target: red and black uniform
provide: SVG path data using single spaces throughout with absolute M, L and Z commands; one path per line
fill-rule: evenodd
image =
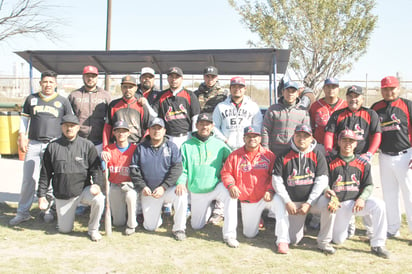
M 336 111 L 347 107 L 346 101 L 339 98 L 336 104 L 331 105 L 326 102 L 324 98 L 322 98 L 313 103 L 310 108 L 309 112 L 312 130 L 313 130 L 313 135 L 319 144 L 324 144 L 325 128 L 332 114 Z
M 133 154 L 137 146 L 134 144 L 129 144 L 129 147 L 126 149 L 121 151 L 116 144 L 110 144 L 103 150 L 110 153 L 111 159 L 107 162 L 107 166 L 109 170 L 109 175 L 110 173 L 109 180 L 110 182 L 116 184 L 120 184 L 123 182 L 131 182 L 131 179 L 129 169 Z
M 128 100 L 123 97 L 112 101 L 109 105 L 108 113 L 108 117 L 105 124 L 103 134 L 103 147 L 109 144 L 110 140 L 111 140 L 112 126 L 116 121 L 125 121 L 129 124 L 130 135 L 128 139 L 130 143 L 138 143 L 144 135 L 149 126 L 150 120 L 150 116 L 149 111 L 146 106 L 142 106 L 137 102 L 137 98 L 134 97 Z
M 373 104 L 371 108 L 376 111 L 379 117 L 382 133 L 382 140 L 380 146 L 381 151 L 388 154 L 401 152 L 410 148 L 412 143 L 412 118 L 411 114 L 412 106 L 412 101 L 403 98 L 399 98 L 393 101 L 386 101 L 382 100 Z
M 196 96 L 193 92 L 183 89 L 173 96 L 173 91 L 167 88 L 163 93 L 159 100 L 152 108 L 157 112 L 159 117 L 165 119 L 166 133 L 171 136 L 183 136 L 187 134 L 192 131 L 192 117 L 200 113 L 200 107 L 199 102 Z
M 336 146 L 337 144 L 337 138 L 340 132 L 346 129 L 349 129 L 355 132 L 359 138 L 355 153 L 360 154 L 370 152 L 374 154 L 379 147 L 381 139 L 381 129 L 377 113 L 371 109 L 363 107 L 356 111 L 352 111 L 348 108 L 341 109 L 333 113 L 325 129 L 326 133 L 325 134 L 324 144 L 327 151 Z
M 346 162 L 339 156 L 338 156 L 329 163 L 329 187 L 334 191 L 341 202 L 349 200 L 356 200 L 362 193 L 365 187 L 373 184 L 371 174 L 371 167 L 369 163 L 363 163 L 357 160 L 357 157 L 354 157 L 352 161 Z
M 305 202 L 308 200 L 314 186 L 315 178 L 323 175 L 327 176 L 328 174 L 327 163 L 322 153 L 316 148 L 309 152 L 305 153 L 299 152 L 291 148 L 287 152 L 282 154 L 276 158 L 274 166 L 273 173 L 275 175 L 281 176 L 289 196 L 293 202 Z
M 34 140 L 46 143 L 50 142 L 51 140 L 59 138 L 62 134 L 60 123 L 61 119 L 64 115 L 73 113 L 72 108 L 68 100 L 56 93 L 48 97 L 44 97 L 39 91 L 38 93 L 32 94 L 27 97 L 23 106 L 22 116 L 30 117 L 30 123 L 28 137 L 30 140 Z

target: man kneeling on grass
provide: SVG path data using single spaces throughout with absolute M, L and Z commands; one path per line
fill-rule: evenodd
M 103 179 L 101 167 L 101 162 L 96 149 L 92 142 L 77 135 L 80 128 L 78 118 L 71 114 L 63 117 L 61 123 L 63 136 L 49 144 L 46 149 L 43 158 L 43 162 L 40 175 L 38 193 L 40 209 L 47 208 L 48 204 L 46 197 L 47 191 L 51 181 L 56 203 L 57 222 L 58 231 L 62 233 L 68 233 L 72 231 L 74 223 L 76 207 L 80 203 L 91 206 L 88 228 L 88 233 L 92 241 L 99 241 L 102 237 L 99 231 L 100 219 L 104 209 L 105 198 L 101 191 L 100 186 L 103 186 Z
M 243 228 L 243 234 L 249 238 L 255 237 L 259 231 L 259 226 L 264 224 L 261 216 L 264 209 L 273 210 L 273 199 L 274 191 L 271 182 L 271 176 L 275 159 L 275 155 L 268 149 L 261 147 L 261 137 L 260 128 L 249 126 L 244 129 L 244 136 L 243 138 L 245 145 L 231 153 L 225 163 L 221 173 L 223 183 L 228 190 L 233 199 L 238 199 L 241 203 L 241 208 Z
M 153 231 L 162 225 L 161 211 L 163 203 L 172 203 L 175 211 L 174 217 L 173 234 L 176 240 L 181 241 L 185 239 L 187 201 L 187 193 L 179 194 L 176 193 L 176 182 L 182 172 L 182 161 L 180 152 L 176 144 L 169 140 L 166 134 L 165 124 L 162 118 L 156 118 L 150 123 L 149 134 L 137 147 L 133 155 L 132 161 L 130 165 L 130 173 L 132 181 L 141 194 L 141 198 L 144 220 L 143 225 L 146 230 Z
M 329 164 L 329 188 L 325 192 L 325 197 L 329 199 L 337 199 L 335 206 L 330 207 L 330 211 L 337 214 L 332 214 L 332 224 L 329 228 L 326 239 L 328 242 L 332 241 L 337 244 L 343 243 L 346 239 L 348 235 L 348 228 L 350 220 L 353 215 L 360 216 L 370 215 L 372 222 L 372 234 L 370 238 L 371 252 L 376 255 L 387 259 L 390 255 L 385 246 L 387 231 L 385 206 L 383 201 L 375 198 L 370 197 L 373 190 L 373 185 L 371 173 L 371 167 L 369 163 L 362 162 L 358 160 L 354 153 L 358 143 L 358 137 L 354 131 L 347 129 L 339 134 L 338 139 L 339 153 Z
M 306 217 L 309 212 L 316 213 L 320 213 L 321 217 L 320 226 L 320 230 L 317 240 L 319 249 L 328 254 L 332 254 L 336 251 L 325 239 L 331 223 L 331 215 L 327 208 L 327 203 L 321 203 L 322 192 L 327 188 L 328 182 L 328 172 L 326 160 L 323 154 L 316 147 L 317 143 L 313 136 L 310 126 L 302 124 L 296 126 L 290 148 L 276 158 L 273 173 L 273 186 L 276 191 L 274 198 L 274 202 L 276 210 L 277 234 L 278 253 L 287 254 L 289 250 L 289 243 L 294 244 L 298 244 L 302 239 L 304 235 L 304 225 Z M 281 215 L 281 207 L 287 207 Z

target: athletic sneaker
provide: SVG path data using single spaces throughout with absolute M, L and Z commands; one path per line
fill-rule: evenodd
M 173 232 L 174 237 L 176 241 L 182 241 L 186 239 L 186 236 L 185 231 L 181 230 Z
M 389 259 L 390 255 L 390 254 L 386 249 L 384 246 L 379 246 L 377 247 L 371 247 L 371 250 L 372 254 L 373 254 L 386 259 Z
M 387 238 L 390 239 L 396 238 L 400 236 L 400 232 L 399 231 L 394 234 L 387 232 Z
M 125 229 L 125 235 L 129 236 L 135 233 L 135 228 L 126 227 L 128 228 Z
M 318 249 L 325 254 L 330 255 L 334 254 L 336 252 L 335 248 L 331 245 L 329 244 L 325 244 L 327 245 L 319 246 L 318 245 Z
M 87 233 L 89 234 L 90 238 L 92 241 L 96 241 L 96 242 L 101 240 L 102 238 L 101 234 L 97 231 L 95 231 Z
M 289 250 L 289 244 L 287 243 L 282 242 L 278 244 L 278 253 L 283 254 L 288 254 Z
M 226 244 L 230 247 L 233 248 L 238 248 L 239 246 L 239 242 L 234 238 L 227 238 L 229 239 L 225 239 Z
M 217 225 L 221 222 L 222 222 L 224 218 L 223 217 L 223 216 L 214 213 L 209 219 L 208 223 L 215 225 Z
M 26 221 L 30 220 L 31 218 L 31 216 L 30 215 L 24 216 L 17 214 L 14 218 L 9 221 L 9 225 L 14 226 Z

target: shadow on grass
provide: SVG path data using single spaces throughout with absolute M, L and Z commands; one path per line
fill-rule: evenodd
M 0 226 L 7 227 L 13 230 L 17 231 L 34 230 L 43 231 L 47 235 L 52 235 L 59 234 L 77 237 L 88 237 L 87 233 L 88 215 L 84 216 L 76 216 L 76 218 L 73 231 L 67 234 L 59 233 L 57 229 L 57 224 L 56 217 L 53 222 L 45 223 L 40 213 L 42 212 L 36 207 L 32 209 L 30 212 L 32 219 L 28 221 L 23 222 L 18 225 L 14 226 L 10 226 L 9 223 L 10 220 L 15 217 L 17 209 L 16 206 L 8 203 L 0 203 Z

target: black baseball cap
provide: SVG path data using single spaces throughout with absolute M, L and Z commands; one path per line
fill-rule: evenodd
M 137 81 L 136 78 L 130 75 L 127 75 L 123 77 L 121 81 L 121 84 L 128 84 L 137 85 Z
M 116 121 L 113 126 L 113 130 L 120 129 L 126 129 L 130 131 L 128 123 L 125 121 L 119 120 L 121 121 Z
M 312 130 L 310 126 L 305 124 L 299 124 L 301 125 L 297 125 L 295 129 L 295 133 L 300 132 L 304 132 L 310 135 L 313 135 Z
M 214 123 L 213 122 L 213 118 L 211 113 L 205 113 L 207 112 L 199 114 L 197 121 L 199 122 L 202 121 L 206 121 Z
M 63 116 L 60 124 L 62 125 L 62 124 L 66 123 L 70 123 L 78 125 L 80 124 L 79 121 L 78 117 L 72 114 L 68 114 L 64 116 Z
M 212 66 L 210 66 L 206 67 L 203 71 L 203 75 L 212 75 L 217 76 L 218 74 L 218 69 L 216 67 Z
M 351 93 L 355 93 L 361 95 L 363 94 L 362 87 L 355 85 L 352 86 L 347 89 L 346 95 L 350 94 Z
M 167 72 L 168 77 L 170 74 L 174 74 L 173 73 L 178 75 L 182 77 L 183 76 L 183 72 L 181 68 L 177 67 L 171 67 Z

